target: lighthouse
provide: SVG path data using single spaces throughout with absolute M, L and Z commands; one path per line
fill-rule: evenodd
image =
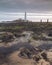
M 27 15 L 25 11 L 25 14 L 24 19 L 26 23 L 26 15 Z

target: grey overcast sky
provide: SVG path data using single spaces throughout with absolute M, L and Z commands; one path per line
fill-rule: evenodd
M 41 14 L 41 13 L 46 13 L 46 14 L 49 14 L 50 13 L 52 14 L 52 0 L 0 0 L 0 20 L 2 20 L 2 19 L 5 20 L 5 19 L 3 19 L 3 17 L 2 16 L 4 16 L 6 18 L 6 13 L 18 13 L 18 12 L 21 12 L 21 13 L 26 11 L 31 13 L 40 13 Z M 11 15 L 9 17 L 11 17 Z M 7 16 L 8 16 L 8 15 Z M 10 18 L 9 18 L 10 19 Z M 12 20 L 12 19 L 11 20 Z
M 42 12 L 49 11 L 47 12 L 52 11 L 52 0 L 0 0 L 0 11 L 5 12 L 22 12 L 26 11 L 31 12 L 29 11 L 33 12 L 37 12 L 35 11 L 40 12 L 38 11 Z

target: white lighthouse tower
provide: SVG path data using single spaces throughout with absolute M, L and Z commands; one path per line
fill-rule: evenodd
M 25 22 L 27 21 L 26 18 L 27 20 L 26 15 L 27 15 L 25 11 L 25 15 L 24 18 Z

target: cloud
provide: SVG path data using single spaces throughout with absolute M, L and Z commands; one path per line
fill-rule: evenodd
M 51 17 L 49 16 L 52 21 L 52 0 L 0 0 L 0 19 L 1 21 L 8 20 L 13 20 L 19 18 L 21 18 L 21 14 L 19 17 L 17 13 L 19 12 L 23 12 L 24 14 L 25 11 L 29 12 L 33 12 L 40 15 L 41 14 L 46 14 L 50 13 L 51 15 Z M 38 19 L 35 17 L 34 19 L 37 19 L 38 21 L 41 17 L 38 17 Z M 30 20 L 32 18 L 33 21 L 33 19 L 31 16 L 30 18 L 27 18 Z M 45 16 L 43 17 L 42 18 L 46 17 Z M 15 13 L 16 13 L 16 14 L 15 15 Z M 34 13 L 34 15 L 35 15 L 35 14 Z M 23 16 L 23 18 L 24 18 L 24 17 Z
M 15 12 L 20 11 L 22 12 L 27 11 L 33 11 L 31 12 L 40 11 L 52 11 L 52 0 L 0 0 L 0 11 L 6 11 L 13 12 L 17 11 Z

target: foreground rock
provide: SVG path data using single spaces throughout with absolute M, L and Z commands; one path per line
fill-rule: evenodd
M 8 55 L 5 54 L 5 55 L 0 54 L 0 65 L 52 65 L 52 52 L 48 51 L 45 52 L 43 49 L 40 53 L 40 50 L 37 54 L 38 48 L 33 48 L 34 51 L 31 50 L 33 49 L 30 49 L 23 47 L 17 51 L 15 51 L 12 53 Z M 35 52 L 36 50 L 36 54 Z
M 48 51 L 50 52 L 47 52 L 47 57 L 49 62 L 52 64 L 52 52 Z
M 13 34 L 9 32 L 4 32 L 6 33 L 2 34 L 2 39 L 1 37 L 2 42 L 9 42 L 13 40 L 14 38 Z
M 30 49 L 31 48 L 28 48 L 22 47 L 20 50 L 19 56 L 25 58 L 33 58 L 33 56 L 41 52 L 42 50 L 35 48 L 34 47 Z
M 50 63 L 49 62 L 44 60 L 45 59 L 40 59 L 38 63 L 36 64 L 39 65 L 50 65 Z
M 52 52 L 44 50 L 40 50 L 42 51 L 38 50 L 38 48 L 33 48 L 33 51 L 30 50 L 26 48 L 22 48 L 20 51 L 19 55 L 21 56 L 19 57 L 26 58 L 30 59 L 30 58 L 34 60 L 36 64 L 34 65 L 38 64 L 36 65 L 52 65 Z

